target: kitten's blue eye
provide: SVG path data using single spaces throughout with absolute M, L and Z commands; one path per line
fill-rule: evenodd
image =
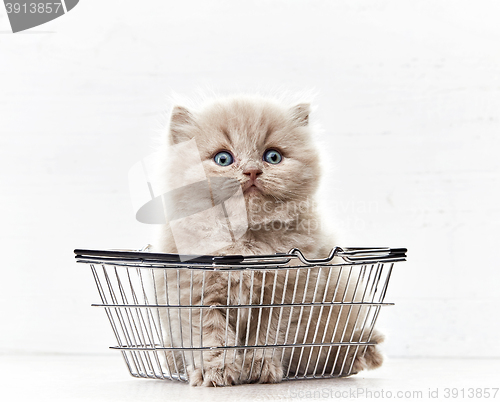
M 214 158 L 215 163 L 216 163 L 221 166 L 228 166 L 232 164 L 233 163 L 233 159 L 232 155 L 228 152 L 224 151 L 217 153 Z
M 266 151 L 263 156 L 264 161 L 265 161 L 271 164 L 277 164 L 281 162 L 282 160 L 282 156 L 278 151 L 274 150 L 271 149 Z

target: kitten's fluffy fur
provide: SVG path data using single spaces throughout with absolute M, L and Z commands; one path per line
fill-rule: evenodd
M 245 234 L 230 245 L 214 252 L 221 255 L 228 254 L 246 255 L 284 253 L 297 246 L 309 258 L 327 257 L 335 242 L 322 232 L 313 199 L 320 176 L 318 154 L 312 141 L 309 120 L 310 108 L 307 103 L 287 105 L 274 100 L 252 96 L 237 96 L 216 99 L 195 110 L 176 105 L 172 111 L 169 136 L 171 146 L 194 138 L 201 155 L 201 160 L 207 177 L 230 177 L 238 180 L 244 190 L 253 176 L 258 189 L 247 190 L 244 194 L 247 205 L 249 227 Z M 299 324 L 297 310 L 284 309 L 279 326 L 278 309 L 263 309 L 260 319 L 243 312 L 236 329 L 236 310 L 232 309 L 227 318 L 225 309 L 210 309 L 203 312 L 203 328 L 199 328 L 199 311 L 194 310 L 189 318 L 186 311 L 167 317 L 164 311 L 163 322 L 169 321 L 173 328 L 188 328 L 193 323 L 193 335 L 184 329 L 182 339 L 179 332 L 164 335 L 166 346 L 178 347 L 189 344 L 188 336 L 192 336 L 198 346 L 202 335 L 204 346 L 221 346 L 226 335 L 230 345 L 242 344 L 244 334 L 249 333 L 249 344 L 264 344 L 267 336 L 278 343 L 305 342 L 322 342 L 312 329 L 307 334 L 304 323 L 312 322 L 311 328 L 319 328 L 321 334 L 325 323 L 329 325 L 327 340 L 332 338 L 336 320 L 347 328 L 344 334 L 337 330 L 333 341 L 363 341 L 347 316 L 347 310 L 341 312 L 337 306 L 329 311 L 317 308 L 309 318 L 310 311 L 305 308 Z M 301 360 L 288 349 L 284 351 L 283 364 L 279 360 L 282 354 L 261 349 L 256 353 L 229 353 L 227 358 L 219 351 L 205 352 L 202 371 L 198 356 L 188 354 L 183 358 L 171 354 L 169 366 L 186 366 L 191 385 L 220 386 L 249 382 L 279 382 L 289 366 L 292 373 L 313 374 L 315 365 L 306 368 L 306 361 L 319 359 L 319 368 L 326 364 L 331 372 L 335 355 L 327 356 L 328 348 L 307 350 Z M 288 280 L 284 271 L 264 275 L 260 272 L 233 275 L 228 297 L 228 273 L 207 272 L 203 280 L 201 272 L 195 270 L 193 280 L 195 284 L 191 294 L 188 284 L 191 279 L 188 274 L 179 278 L 181 292 L 174 288 L 178 280 L 168 280 L 173 289 L 165 289 L 165 279 L 160 277 L 156 284 L 159 295 L 169 291 L 174 299 L 170 304 L 200 304 L 202 296 L 204 304 L 225 305 L 228 300 L 245 304 L 259 303 L 262 294 L 264 303 L 271 303 L 271 287 L 276 282 L 274 302 L 292 303 L 293 286 L 295 278 L 300 282 L 294 301 L 313 302 L 313 289 L 305 287 L 306 276 L 290 270 Z M 325 274 L 318 269 L 312 269 L 308 280 L 313 284 L 319 274 L 317 293 L 339 302 L 347 294 L 352 301 L 360 300 L 352 289 L 346 289 L 347 278 L 335 269 L 328 284 Z M 183 182 L 190 173 L 189 155 L 179 155 L 174 164 L 166 164 L 165 180 Z M 369 346 L 364 355 L 354 356 L 353 371 L 378 367 L 383 360 L 375 346 Z M 154 245 L 154 251 L 177 253 L 176 245 L 168 225 L 164 225 Z M 214 163 L 214 155 L 223 150 L 231 152 L 235 162 L 225 168 Z M 269 149 L 278 150 L 283 156 L 281 163 L 271 164 L 263 161 L 263 153 Z M 375 331 L 370 340 L 378 344 L 384 338 Z M 289 321 L 291 325 L 287 340 L 284 327 Z M 205 280 L 205 293 L 201 296 L 201 283 Z M 251 278 L 254 283 L 250 294 Z

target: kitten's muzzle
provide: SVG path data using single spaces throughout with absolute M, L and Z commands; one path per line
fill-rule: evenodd
M 250 191 L 258 190 L 261 191 L 261 188 L 257 181 L 258 177 L 262 174 L 262 170 L 257 167 L 253 166 L 244 169 L 243 174 L 249 178 L 242 186 L 243 192 L 246 193 Z

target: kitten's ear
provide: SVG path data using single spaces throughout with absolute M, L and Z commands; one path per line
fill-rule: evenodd
M 193 116 L 190 111 L 186 108 L 181 106 L 174 106 L 171 114 L 170 125 L 170 140 L 172 144 L 177 144 L 184 141 L 191 139 L 193 137 L 192 133 L 192 129 L 195 125 L 195 121 Z
M 308 103 L 302 103 L 295 106 L 291 109 L 292 117 L 293 120 L 297 125 L 302 126 L 307 126 L 309 122 L 309 115 L 311 111 L 310 104 Z

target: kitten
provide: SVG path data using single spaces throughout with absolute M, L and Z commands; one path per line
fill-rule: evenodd
M 336 243 L 321 230 L 314 202 L 314 195 L 319 184 L 320 170 L 318 154 L 311 137 L 310 104 L 284 105 L 277 101 L 253 96 L 236 96 L 214 100 L 197 110 L 175 105 L 171 115 L 169 137 L 171 147 L 194 139 L 200 153 L 203 170 L 207 178 L 228 177 L 240 182 L 247 211 L 246 222 L 248 227 L 241 237 L 234 237 L 229 245 L 211 252 L 216 255 L 245 255 L 285 253 L 297 246 L 309 258 L 325 258 Z M 327 308 L 261 308 L 249 313 L 248 309 L 181 309 L 161 312 L 164 328 L 173 328 L 163 334 L 166 347 L 197 346 L 223 346 L 226 338 L 228 345 L 252 345 L 329 342 L 366 341 L 368 336 L 357 331 L 353 318 L 365 313 L 355 306 L 345 310 L 336 306 Z M 266 304 L 329 301 L 361 301 L 354 274 L 349 275 L 338 268 L 318 268 L 307 270 L 253 271 L 208 271 L 184 270 L 178 274 L 173 271 L 156 276 L 156 288 L 162 304 L 206 304 L 217 305 L 238 304 Z M 368 346 L 364 354 L 352 348 L 344 364 L 345 348 L 311 347 L 300 353 L 297 348 L 238 350 L 211 350 L 203 352 L 203 363 L 198 351 L 182 354 L 178 352 L 166 353 L 170 372 L 187 371 L 191 385 L 222 386 L 250 382 L 272 383 L 281 381 L 284 375 L 315 374 L 319 367 L 345 372 L 351 365 L 353 372 L 380 366 L 383 358 L 375 346 Z M 188 153 L 182 151 L 176 155 L 171 155 L 163 165 L 162 178 L 173 188 L 192 181 L 196 168 Z M 178 253 L 178 240 L 169 225 L 164 225 L 153 247 L 156 252 Z M 227 230 L 225 221 L 209 228 L 192 216 L 184 222 L 186 233 L 206 234 L 206 238 L 214 235 L 214 230 Z M 183 210 L 196 198 L 186 193 L 170 205 L 172 209 Z M 375 330 L 369 339 L 377 344 L 384 338 Z M 191 254 L 202 254 L 194 243 Z

